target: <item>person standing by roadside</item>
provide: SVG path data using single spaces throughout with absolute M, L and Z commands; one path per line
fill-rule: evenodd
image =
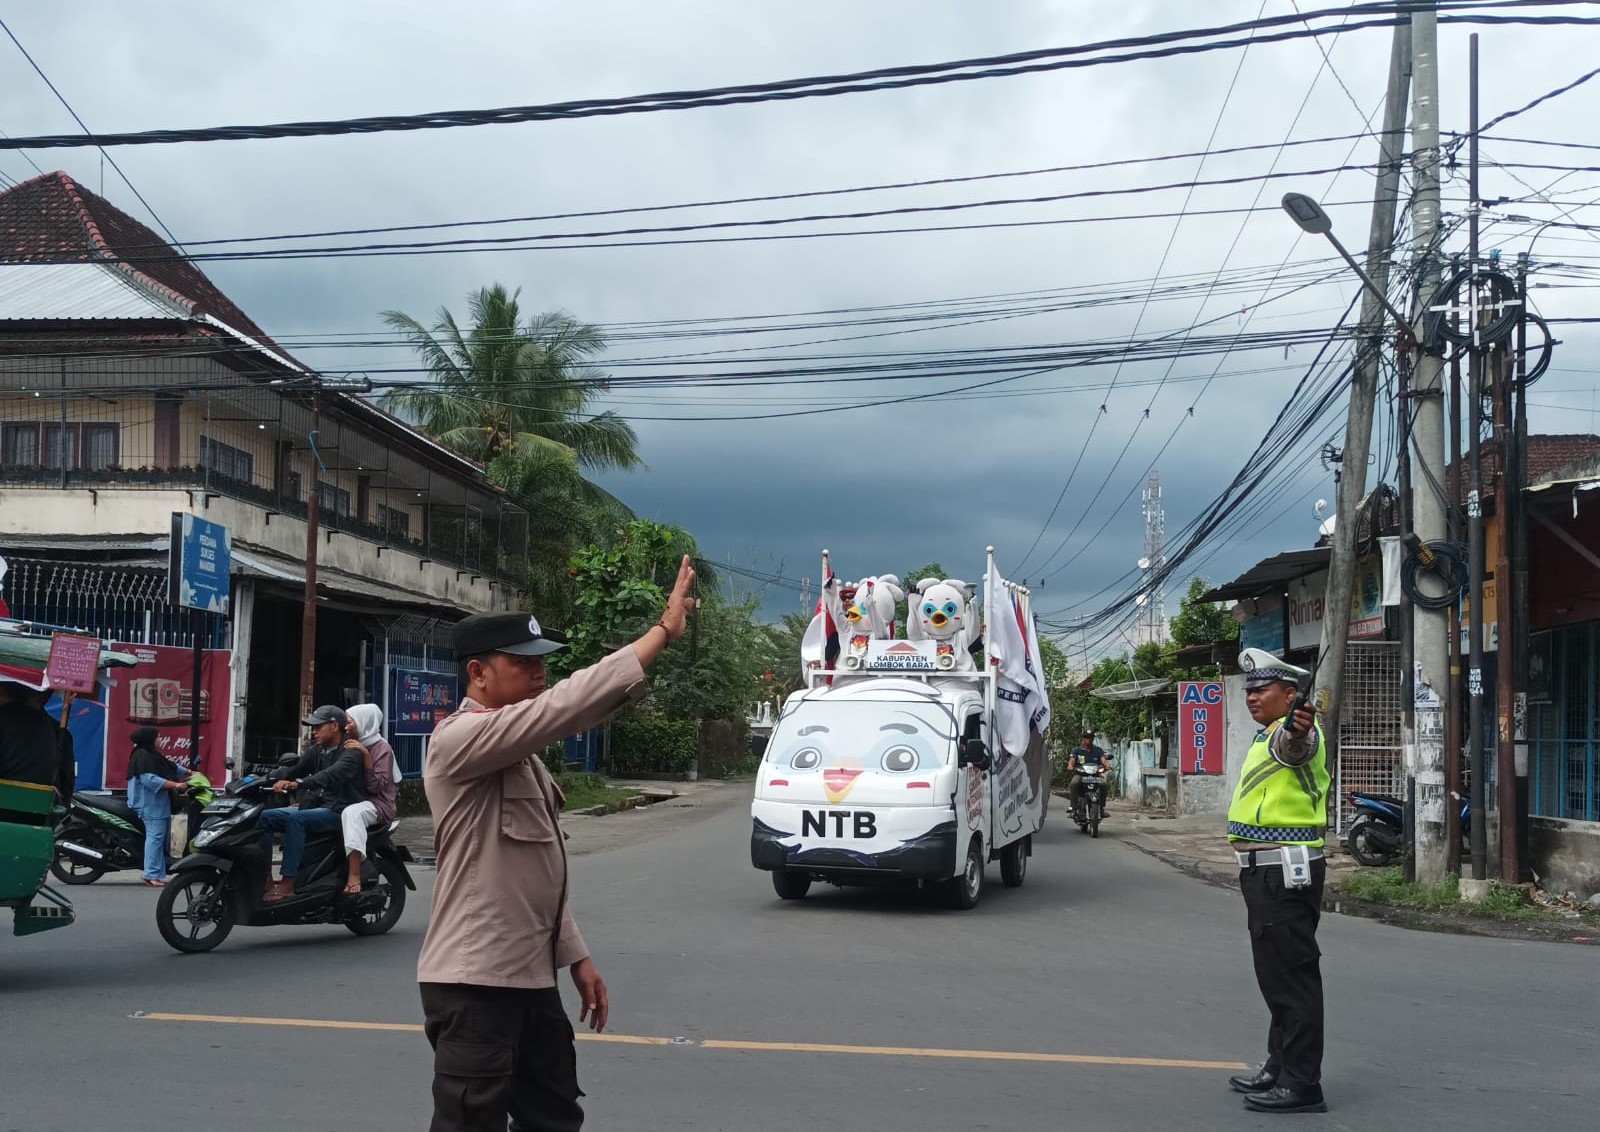
M 1245 1107 L 1262 1112 L 1326 1112 L 1320 1080 L 1324 1041 L 1323 997 L 1317 934 L 1325 876 L 1323 852 L 1329 782 L 1325 740 L 1312 707 L 1298 703 L 1299 682 L 1310 674 L 1260 650 L 1252 650 L 1245 681 L 1247 710 L 1260 728 L 1244 761 L 1228 815 L 1228 837 L 1237 857 L 1258 986 L 1270 1012 L 1266 1061 L 1255 1074 L 1230 1077 L 1230 1087 L 1244 1095 Z
M 131 738 L 134 745 L 128 761 L 128 805 L 138 815 L 145 828 L 143 884 L 148 887 L 164 887 L 163 879 L 167 872 L 167 854 L 173 798 L 187 790 L 186 777 L 177 766 L 157 751 L 158 731 L 155 727 L 145 726 L 133 730 Z
M 456 712 L 435 727 L 425 764 L 424 785 L 435 824 L 437 869 L 431 916 L 417 968 L 427 1036 L 435 1052 L 431 1132 L 498 1132 L 508 1127 L 546 1132 L 576 1132 L 583 1124 L 574 1035 L 556 984 L 559 968 L 568 967 L 581 999 L 580 1021 L 601 1032 L 610 1013 L 607 991 L 567 904 L 567 855 L 559 820 L 563 795 L 538 755 L 546 745 L 595 725 L 647 692 L 644 669 L 685 631 L 694 573 L 685 555 L 663 614 L 639 639 L 546 692 L 544 657 L 564 646 L 525 614 L 505 613 L 470 616 L 455 627 L 455 649 L 467 694 Z

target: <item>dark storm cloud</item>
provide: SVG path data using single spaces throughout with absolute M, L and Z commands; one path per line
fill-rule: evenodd
M 117 160 L 183 240 L 600 209 L 1041 167 L 1356 132 L 1381 98 L 1388 36 L 1372 31 L 1327 42 L 1336 75 L 1312 42 L 1038 76 L 794 103 L 475 130 L 123 150 Z M 1311 349 L 1040 374 L 981 396 L 761 422 L 637 423 L 649 472 L 603 478 L 641 514 L 689 526 L 714 557 L 815 580 L 817 551 L 828 545 L 846 574 L 904 571 L 931 559 L 975 579 L 991 543 L 1008 573 L 1032 580 L 1066 535 L 1044 584 L 1041 610 L 1088 612 L 1143 553 L 1139 493 L 1154 454 L 1183 421 L 1159 465 L 1172 537 L 1229 481 L 1294 386 Z M 1021 4 L 827 2 L 787 8 L 730 0 L 565 5 L 381 3 L 133 6 L 102 0 L 8 12 L 9 23 L 92 127 L 110 130 L 509 105 L 830 73 L 1067 44 L 1257 15 L 1256 2 L 1133 4 L 1100 0 Z M 706 246 L 212 264 L 206 270 L 274 336 L 375 335 L 381 310 L 402 309 L 425 320 L 492 280 L 520 288 L 526 309 L 563 309 L 596 324 L 809 311 L 1164 277 L 1322 257 L 1328 252 L 1273 211 L 1252 216 Z M 1212 332 L 1329 325 L 1354 291 L 1348 280 L 1262 308 L 1261 293 L 1065 313 L 822 347 L 794 345 L 828 333 L 790 334 L 772 354 L 1002 347 L 1153 335 L 1223 316 Z M 1375 144 L 1363 143 L 898 193 L 662 215 L 688 222 L 1082 190 L 1373 161 Z M 1231 531 L 1173 581 L 1169 612 L 1190 571 L 1221 581 L 1267 554 L 1314 540 L 1313 502 L 1334 489 L 1313 455 L 1329 426 L 1256 521 Z M 1589 67 L 1599 38 L 1589 32 L 1486 31 L 1485 112 L 1518 105 Z M 1272 205 L 1288 187 L 1351 205 L 1329 209 L 1350 246 L 1363 245 L 1369 177 L 1350 173 L 1195 191 L 1190 209 Z M 839 390 L 815 384 L 771 391 L 616 392 L 615 408 L 637 417 L 779 411 Z M 1588 428 L 1594 408 L 1595 335 L 1576 332 L 1534 398 L 1534 428 Z M 72 128 L 44 85 L 14 65 L 0 89 L 0 117 L 11 135 Z M 1025 219 L 1178 209 L 1185 195 L 997 209 L 956 219 Z M 1586 87 L 1519 122 L 1529 136 L 1586 139 L 1598 96 Z M 1464 126 L 1464 32 L 1444 31 L 1441 52 L 1446 127 Z M 404 351 L 305 350 L 307 360 L 334 371 L 413 365 Z M 98 189 L 103 169 L 91 151 L 36 155 Z M 1540 292 L 1547 313 L 1585 314 L 1589 291 Z M 618 344 L 618 358 L 750 343 Z M 1580 235 L 1548 233 L 1539 253 L 1593 254 Z M 1485 196 L 1526 192 L 1501 171 L 1488 171 Z M 1085 456 L 1049 529 L 1037 536 L 1081 451 Z M 862 396 L 899 397 L 907 382 L 853 386 Z M 0 170 L 17 179 L 32 174 L 18 155 L 0 153 Z M 139 209 L 112 174 L 104 192 L 132 212 Z M 800 595 L 773 591 L 768 611 L 796 609 Z M 1190 380 L 1275 365 L 1272 374 Z M 953 388 L 961 379 L 927 379 L 919 391 Z M 1064 385 L 1080 392 L 1009 396 Z

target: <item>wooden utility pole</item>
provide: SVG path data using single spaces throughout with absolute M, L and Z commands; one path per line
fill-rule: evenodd
M 311 459 L 307 466 L 306 500 L 307 508 L 305 580 L 303 603 L 300 672 L 300 719 L 305 719 L 314 708 L 314 690 L 317 622 L 316 597 L 316 578 L 318 558 L 320 509 L 317 471 L 320 466 L 320 457 L 317 450 L 320 424 L 320 390 L 314 387 L 311 394 L 311 429 L 309 435 Z
M 1323 711 L 1325 732 L 1337 737 L 1346 648 L 1355 583 L 1358 514 L 1364 497 L 1382 344 L 1389 338 L 1384 299 L 1392 262 L 1410 74 L 1411 37 L 1409 24 L 1403 22 L 1394 27 L 1383 130 L 1380 136 L 1380 172 L 1375 186 L 1365 270 L 1372 286 L 1363 289 L 1361 308 L 1362 343 L 1353 371 L 1346 433 L 1318 659 L 1316 700 Z
M 1481 410 L 1486 354 L 1479 344 L 1484 312 L 1478 306 L 1477 266 L 1479 253 L 1478 37 L 1475 32 L 1469 39 L 1469 164 L 1468 179 L 1469 277 L 1471 347 L 1468 358 L 1468 390 L 1464 398 L 1468 445 L 1469 481 L 1467 497 L 1470 617 L 1467 649 L 1468 735 L 1471 809 L 1470 842 L 1472 880 L 1487 880 L 1486 766 L 1483 729 L 1484 717 L 1483 639 L 1486 620 L 1484 614 L 1484 535 L 1482 509 Z

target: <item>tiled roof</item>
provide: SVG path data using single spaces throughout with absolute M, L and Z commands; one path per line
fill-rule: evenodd
M 111 262 L 136 282 L 160 294 L 217 319 L 271 346 L 271 339 L 203 273 L 150 228 L 59 171 L 34 178 L 0 194 L 0 263 L 56 264 L 86 262 Z
M 1534 484 L 1554 471 L 1600 455 L 1600 434 L 1529 434 L 1528 439 L 1526 484 Z M 1500 454 L 1498 445 L 1485 443 L 1482 447 L 1481 458 L 1485 497 L 1493 498 L 1494 493 L 1494 478 L 1499 468 Z M 1463 456 L 1457 494 L 1459 504 L 1465 505 L 1468 493 L 1467 476 L 1468 463 Z

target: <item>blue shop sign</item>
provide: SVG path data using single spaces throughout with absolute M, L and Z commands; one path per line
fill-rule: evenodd
M 172 603 L 178 606 L 227 616 L 229 612 L 231 563 L 231 535 L 227 527 L 187 513 L 173 513 L 169 570 Z

